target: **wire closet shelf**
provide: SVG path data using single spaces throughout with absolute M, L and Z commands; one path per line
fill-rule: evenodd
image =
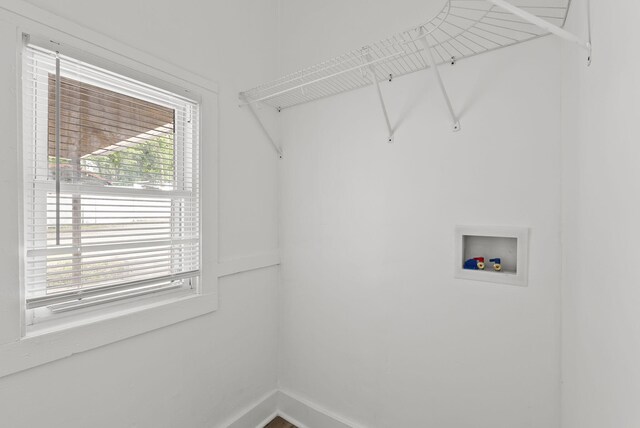
M 453 64 L 458 60 L 535 39 L 550 34 L 546 29 L 487 0 L 448 0 L 438 14 L 430 21 L 369 45 L 240 93 L 240 97 L 244 104 L 253 105 L 263 103 L 279 110 L 371 85 L 373 81 L 379 82 L 429 68 L 431 64 L 430 49 L 436 65 L 447 63 Z M 529 14 L 544 21 L 554 27 L 560 28 L 564 26 L 571 0 L 516 0 L 509 2 Z

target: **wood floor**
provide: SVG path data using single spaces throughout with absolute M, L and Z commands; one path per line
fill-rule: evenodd
M 279 417 L 277 417 L 274 419 L 265 426 L 265 428 L 297 428 L 297 427 L 283 419 Z

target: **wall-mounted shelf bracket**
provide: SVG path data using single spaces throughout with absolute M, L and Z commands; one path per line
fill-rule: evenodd
M 249 102 L 245 94 L 241 92 L 240 97 L 241 101 L 244 101 L 244 104 L 241 104 L 240 107 L 244 107 L 246 106 L 249 110 L 252 116 L 258 124 L 270 143 L 281 159 L 283 158 L 283 152 L 267 129 L 257 113 L 253 104 Z M 280 109 L 277 110 L 280 111 Z
M 505 0 L 487 0 L 488 2 L 500 7 L 505 10 L 520 18 L 568 41 L 576 44 L 587 51 L 588 55 L 587 60 L 587 65 L 591 65 L 592 51 L 591 39 L 585 40 L 559 26 L 553 24 L 548 21 L 537 16 L 519 7 L 513 5 Z M 589 8 L 589 1 L 587 1 L 587 8 Z M 590 13 L 588 9 L 587 13 Z
M 386 125 L 388 130 L 388 134 L 387 143 L 394 143 L 394 131 L 391 125 L 383 95 L 381 90 L 379 81 L 376 72 L 375 66 L 371 57 L 368 53 L 364 56 L 370 64 L 371 78 L 376 89 L 377 93 L 385 120 Z M 391 77 L 389 79 L 391 82 Z
M 420 39 L 429 62 L 429 66 L 433 71 L 444 98 L 452 120 L 453 126 L 453 131 L 456 132 L 461 129 L 459 120 L 456 115 L 440 74 L 432 49 L 427 39 L 427 34 L 421 27 L 420 32 Z

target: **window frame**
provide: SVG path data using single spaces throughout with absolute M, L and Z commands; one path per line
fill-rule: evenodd
M 72 64 L 66 72 L 74 75 L 79 66 L 82 74 L 89 66 L 90 72 L 74 78 L 81 84 L 85 84 L 97 89 L 101 88 L 148 102 L 151 98 L 162 99 L 180 113 L 174 113 L 174 125 L 175 156 L 173 161 L 178 167 L 173 190 L 162 190 L 115 186 L 102 186 L 90 183 L 60 183 L 61 194 L 66 195 L 72 194 L 110 197 L 139 198 L 166 198 L 172 205 L 181 198 L 188 199 L 190 205 L 194 201 L 198 206 L 200 193 L 199 174 L 200 128 L 199 101 L 192 100 L 182 94 L 166 91 L 162 88 L 152 87 L 145 82 L 140 82 L 144 88 L 136 82 L 126 81 L 129 77 L 117 75 L 110 77 L 105 81 L 91 81 L 99 71 L 90 71 L 94 64 L 85 64 L 73 65 L 78 58 L 68 58 Z M 35 123 L 46 123 L 33 133 L 33 126 L 25 127 L 26 137 L 23 148 L 31 153 L 23 162 L 27 173 L 23 176 L 27 198 L 31 196 L 45 200 L 47 194 L 55 191 L 55 182 L 32 170 L 34 161 L 44 163 L 50 155 L 50 122 L 36 113 L 32 117 L 32 111 L 41 111 L 38 106 L 49 105 L 48 115 L 51 116 L 51 105 L 47 98 L 32 100 L 28 97 L 24 101 L 27 108 L 29 120 Z M 109 312 L 135 297 L 123 295 L 117 298 L 119 303 L 114 305 L 86 303 L 87 308 L 90 304 L 93 309 L 88 311 L 70 310 L 60 313 L 52 312 L 45 307 L 27 309 L 27 335 L 36 334 L 45 325 L 62 325 L 75 317 L 83 320 L 92 313 Z M 167 285 L 160 285 L 155 289 L 151 287 L 145 291 L 146 301 L 151 298 L 150 291 L 160 299 L 200 293 L 199 268 L 198 275 L 189 277 L 188 285 L 174 284 L 169 291 Z M 35 226 L 30 224 L 29 229 L 36 227 L 40 229 L 36 232 L 46 234 L 48 226 L 46 209 L 34 207 L 33 202 L 24 206 L 27 215 L 24 219 L 25 225 L 32 221 L 41 221 Z M 23 51 L 26 55 L 54 55 L 48 48 L 44 53 L 41 45 L 25 36 Z M 42 93 L 50 95 L 51 78 L 42 71 L 35 75 L 45 88 Z M 173 227 L 185 220 L 170 209 L 170 222 Z M 28 266 L 33 267 L 36 262 L 46 266 L 48 256 L 44 255 L 39 263 L 32 255 Z M 187 150 L 195 154 L 194 158 L 186 164 L 182 157 Z M 35 246 L 41 251 L 56 249 L 46 244 L 46 237 L 44 243 Z M 22 72 L 27 79 L 33 79 L 32 66 Z M 96 288 L 87 287 L 84 291 L 94 295 L 100 284 L 96 284 Z M 55 294 L 49 295 L 43 294 L 39 299 L 57 299 Z M 126 282 L 113 283 L 113 287 L 127 286 Z M 118 242 L 102 243 L 102 246 L 117 246 Z M 197 114 L 196 120 L 187 122 L 187 118 Z M 142 291 L 134 287 L 130 292 L 138 294 Z M 169 274 L 173 274 L 173 264 L 167 268 Z M 172 257 L 179 258 L 183 256 L 172 252 Z M 187 138 L 185 131 L 196 138 Z M 150 283 L 154 278 L 149 278 L 144 280 Z M 111 66 L 107 73 L 114 73 Z M 63 57 L 63 64 L 67 62 L 67 57 Z M 134 242 L 126 241 L 126 245 L 130 245 Z M 185 249 L 189 251 L 193 248 L 189 246 Z M 106 288 L 105 295 L 111 292 Z M 157 278 L 165 276 L 162 272 Z M 188 210 L 187 215 L 194 214 Z M 186 177 L 188 185 L 183 181 Z M 82 217 L 82 211 L 77 212 Z M 198 259 L 200 251 L 198 244 Z M 81 307 L 83 302 L 77 302 Z M 124 90 L 119 87 L 126 86 Z
M 6 253 L 14 254 L 6 263 L 16 259 L 15 250 L 20 254 L 19 266 L 12 268 L 10 263 L 4 280 L 0 284 L 0 377 L 85 351 L 213 312 L 218 308 L 217 238 L 218 212 L 217 208 L 218 192 L 217 167 L 218 88 L 216 83 L 74 23 L 30 6 L 14 6 L 16 10 L 0 7 L 0 21 L 9 24 L 10 29 L 0 32 L 0 38 L 12 31 L 15 37 L 14 41 L 0 40 L 0 49 L 7 54 L 10 43 L 15 47 L 15 56 L 6 59 L 15 74 L 15 81 L 11 82 L 12 95 L 5 102 L 14 104 L 7 122 L 16 124 L 5 135 L 15 146 L 17 169 L 15 180 L 17 191 L 4 193 L 18 204 L 5 218 L 17 221 L 18 230 L 8 236 Z M 130 302 L 106 313 L 96 313 L 88 319 L 68 321 L 62 324 L 48 326 L 32 334 L 26 335 L 25 320 L 23 219 L 24 215 L 22 135 L 22 71 L 23 34 L 29 34 L 34 43 L 57 50 L 71 57 L 177 94 L 185 93 L 187 98 L 198 100 L 200 108 L 200 263 L 201 267 L 199 293 L 170 300 L 147 299 Z M 205 162 L 209 169 L 201 168 Z M 18 248 L 12 247 L 18 240 Z

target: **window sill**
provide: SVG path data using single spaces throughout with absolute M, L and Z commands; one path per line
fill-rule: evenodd
M 207 294 L 193 296 L 149 307 L 144 307 L 128 313 L 120 313 L 107 319 L 54 331 L 44 332 L 24 338 L 18 341 L 0 345 L 0 377 L 2 377 L 73 355 L 168 326 L 215 311 L 217 307 L 217 294 Z

